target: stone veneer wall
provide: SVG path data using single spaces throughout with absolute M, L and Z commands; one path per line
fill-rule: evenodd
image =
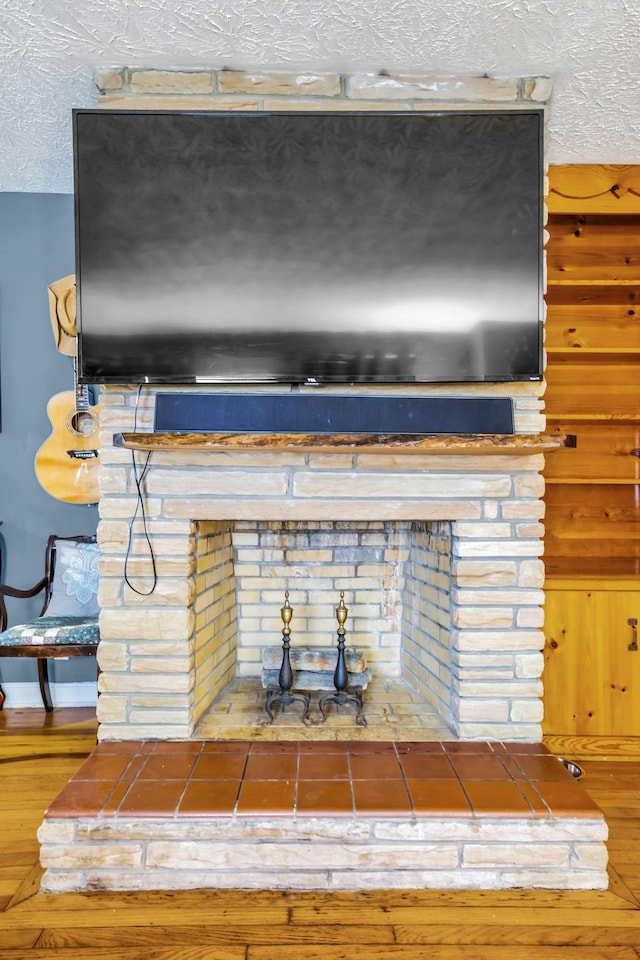
M 152 582 L 149 547 L 136 506 L 136 486 L 130 452 L 112 448 L 113 432 L 152 429 L 153 390 L 110 388 L 103 389 L 101 502 L 98 534 L 101 548 L 100 738 L 189 738 L 198 719 L 235 670 L 233 649 L 238 631 L 236 593 L 243 605 L 251 591 L 232 566 L 232 521 L 430 521 L 430 531 L 414 538 L 412 551 L 437 556 L 432 574 L 410 576 L 401 629 L 404 665 L 414 684 L 439 703 L 460 737 L 540 739 L 542 648 L 542 492 L 542 456 L 446 456 L 165 453 L 153 455 L 144 483 L 148 535 L 154 551 L 158 582 L 153 594 L 144 597 Z M 95 73 L 100 105 L 113 109 L 316 110 L 400 110 L 543 107 L 551 95 L 549 77 L 435 77 L 366 73 L 349 75 L 283 71 L 161 70 L 114 67 Z M 431 385 L 410 390 L 419 395 L 511 396 L 517 433 L 542 432 L 542 384 L 521 384 Z M 244 578 L 252 562 L 239 525 L 235 523 L 236 559 L 242 548 Z M 428 637 L 428 654 L 421 661 L 414 641 L 421 631 Z M 376 393 L 407 393 L 396 386 L 369 391 Z M 130 581 L 142 592 L 134 592 L 123 579 L 125 560 Z M 127 559 L 130 522 L 134 524 L 130 555 Z M 279 627 L 276 613 L 268 626 Z
M 433 524 L 414 524 L 402 601 L 402 644 L 401 651 L 402 673 L 414 689 L 433 702 L 437 702 L 444 717 L 450 714 L 453 694 L 451 663 L 452 652 L 451 641 L 452 593 L 452 539 L 450 522 L 441 521 Z

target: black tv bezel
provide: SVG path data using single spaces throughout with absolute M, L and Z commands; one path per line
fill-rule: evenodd
M 77 118 L 82 115 L 152 116 L 169 115 L 228 117 L 232 111 L 187 109 L 76 108 L 72 110 L 74 198 L 75 275 L 76 282 L 77 382 L 81 384 L 128 385 L 150 384 L 157 385 L 266 385 L 371 387 L 390 385 L 407 388 L 449 384 L 542 382 L 544 375 L 544 330 L 545 308 L 544 265 L 545 158 L 544 139 L 546 111 L 544 107 L 475 107 L 471 105 L 460 109 L 450 110 L 443 108 L 422 111 L 417 115 L 423 118 L 453 114 L 457 116 L 490 116 L 529 115 L 538 120 L 537 155 L 538 179 L 538 259 L 537 266 L 538 288 L 538 324 L 537 373 L 499 376 L 465 376 L 458 379 L 445 378 L 413 379 L 363 379 L 329 378 L 319 381 L 314 377 L 290 379 L 273 376 L 239 378 L 211 377 L 157 376 L 152 373 L 125 376 L 85 374 L 83 367 L 82 303 L 82 281 L 78 184 L 78 135 Z M 320 112 L 311 110 L 266 110 L 262 111 L 233 111 L 233 116 L 247 122 L 272 116 L 317 117 Z M 407 117 L 410 112 L 390 109 L 386 110 L 367 111 L 355 110 L 322 110 L 321 115 L 339 117 L 353 115 L 367 118 L 397 116 Z

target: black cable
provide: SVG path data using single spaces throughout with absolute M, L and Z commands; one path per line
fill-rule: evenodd
M 134 513 L 129 524 L 128 541 L 124 566 L 124 578 L 126 583 L 132 591 L 141 596 L 150 596 L 155 590 L 158 579 L 156 561 L 147 526 L 147 520 L 144 499 L 143 484 L 151 459 L 151 451 L 147 452 L 142 471 L 138 474 L 138 465 L 135 458 L 135 451 L 131 450 L 133 474 L 137 492 L 137 501 Z M 131 553 L 133 534 L 133 528 L 139 512 L 141 516 L 144 535 L 147 545 L 151 561 L 153 574 L 151 588 L 147 591 L 140 590 L 134 586 L 130 579 L 128 570 Z M 141 394 L 142 384 L 138 388 L 134 416 L 134 431 L 136 433 L 139 402 Z

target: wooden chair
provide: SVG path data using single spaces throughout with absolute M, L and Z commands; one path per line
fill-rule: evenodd
M 23 590 L 0 583 L 0 657 L 26 657 L 37 658 L 39 683 L 43 704 L 47 712 L 53 712 L 48 676 L 48 660 L 84 656 L 95 656 L 99 640 L 97 597 L 99 552 L 95 536 L 60 537 L 52 534 L 48 539 L 45 554 L 44 575 L 32 588 Z M 26 599 L 36 596 L 44 590 L 44 603 L 39 617 L 9 628 L 5 597 Z M 0 684 L 0 710 L 5 700 L 5 695 Z

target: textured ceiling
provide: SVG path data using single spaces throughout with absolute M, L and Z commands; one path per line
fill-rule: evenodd
M 551 75 L 555 84 L 550 116 L 549 161 L 554 162 L 640 163 L 640 0 L 212 0 L 19 0 L 0 0 L 0 191 L 71 192 L 70 108 L 92 105 L 95 99 L 92 79 L 95 66 L 127 65 L 236 67 L 309 68 L 349 72 L 386 70 L 425 74 Z

